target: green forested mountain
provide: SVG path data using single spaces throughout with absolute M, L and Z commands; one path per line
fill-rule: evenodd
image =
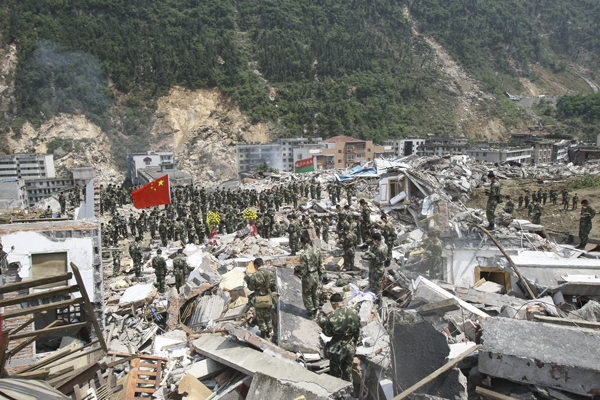
M 517 94 L 523 89 L 519 77 L 536 79 L 530 67 L 535 62 L 559 72 L 574 61 L 598 71 L 600 4 L 597 0 L 161 0 L 0 0 L 0 26 L 2 44 L 17 43 L 18 49 L 15 102 L 11 117 L 3 121 L 0 130 L 17 129 L 26 120 L 36 125 L 59 112 L 83 112 L 106 131 L 117 131 L 142 144 L 155 99 L 175 84 L 191 88 L 218 87 L 233 98 L 253 121 L 271 121 L 281 135 L 317 134 L 323 136 L 345 134 L 374 139 L 426 133 L 443 134 L 458 133 L 453 111 L 457 94 L 444 83 L 448 79 L 433 62 L 433 51 L 412 29 L 413 22 L 421 32 L 435 38 L 497 100 L 485 102 L 484 109 L 508 124 L 525 123 L 521 112 L 501 94 L 508 90 Z M 118 108 L 114 107 L 116 95 L 127 98 Z M 404 6 L 411 12 L 412 22 L 404 15 Z M 276 98 L 268 98 L 274 87 Z

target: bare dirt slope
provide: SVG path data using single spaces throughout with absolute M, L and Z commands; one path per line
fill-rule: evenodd
M 158 99 L 154 125 L 151 132 L 156 149 L 173 150 L 180 169 L 193 174 L 197 179 L 216 183 L 234 178 L 236 174 L 235 145 L 239 143 L 252 142 L 269 142 L 268 124 L 252 124 L 247 116 L 242 113 L 237 105 L 225 96 L 217 89 L 201 89 L 192 91 L 181 87 L 173 87 L 167 96 Z

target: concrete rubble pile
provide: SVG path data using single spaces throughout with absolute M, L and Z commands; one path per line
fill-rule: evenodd
M 586 173 L 600 173 L 599 167 L 483 165 L 463 156 L 446 157 L 409 157 L 394 161 L 377 161 L 347 170 L 316 171 L 311 173 L 274 175 L 240 184 L 243 189 L 262 190 L 282 183 L 306 180 L 355 186 L 356 198 L 349 204 L 352 215 L 359 214 L 358 199 L 365 199 L 371 211 L 371 224 L 380 225 L 382 212 L 389 215 L 397 235 L 383 278 L 383 298 L 380 305 L 369 287 L 369 262 L 362 258 L 368 248 L 358 245 L 353 268 L 346 268 L 335 234 L 336 206 L 325 193 L 320 200 L 299 198 L 298 209 L 302 214 L 331 217 L 329 242 L 309 233 L 322 252 L 325 271 L 319 284 L 323 313 L 332 309 L 328 300 L 335 292 L 342 295 L 345 305 L 358 310 L 362 328 L 354 359 L 353 384 L 330 375 L 323 347 L 328 340 L 314 320 L 306 317 L 300 283 L 292 268 L 300 262 L 300 255 L 292 255 L 287 236 L 267 239 L 250 235 L 249 228 L 218 237 L 217 244 L 187 245 L 171 241 L 165 248 L 155 239 L 146 247 L 141 278 L 134 278 L 130 259 L 122 258 L 125 275 L 113 276 L 110 255 L 105 253 L 105 338 L 110 350 L 103 362 L 110 364 L 117 357 L 135 359 L 110 367 L 123 392 L 136 383 L 140 359 L 159 363 L 156 382 L 149 385 L 138 379 L 141 396 L 158 399 L 383 399 L 422 398 L 463 399 L 487 396 L 498 398 L 574 398 L 600 396 L 600 277 L 599 253 L 578 251 L 529 221 L 512 219 L 490 233 L 483 228 L 485 212 L 465 206 L 475 188 L 486 187 L 485 176 L 491 168 L 502 178 L 542 177 L 553 180 Z M 272 341 L 260 336 L 247 300 L 251 293 L 243 279 L 257 256 L 276 273 L 279 298 L 274 317 L 275 336 Z M 182 246 L 190 270 L 184 285 L 177 291 L 172 275 L 174 254 Z M 167 291 L 159 294 L 151 261 L 160 247 L 167 261 Z M 433 231 L 443 242 L 439 272 L 433 269 L 429 246 Z M 291 208 L 288 204 L 274 215 L 287 226 Z M 140 213 L 128 205 L 122 209 L 126 215 Z M 343 197 L 338 204 L 345 206 L 349 202 Z M 387 192 L 396 183 L 399 190 Z
M 572 249 L 559 243 L 541 227 L 521 219 L 499 226 L 490 237 L 481 228 L 485 213 L 465 206 L 473 189 L 485 186 L 484 176 L 492 166 L 475 163 L 464 157 L 422 157 L 369 165 L 357 171 L 324 171 L 303 176 L 284 174 L 242 184 L 243 188 L 261 190 L 278 183 L 313 178 L 324 184 L 333 181 L 350 182 L 357 187 L 357 197 L 366 199 L 372 212 L 371 222 L 380 223 L 380 211 L 391 215 L 397 234 L 391 261 L 384 274 L 384 300 L 380 308 L 369 290 L 368 263 L 360 258 L 365 250 L 358 247 L 353 270 L 344 269 L 341 251 L 334 241 L 317 241 L 324 254 L 325 273 L 321 283 L 325 312 L 330 306 L 326 299 L 334 293 L 343 294 L 345 305 L 358 309 L 361 320 L 361 339 L 356 349 L 354 385 L 326 375 L 329 366 L 322 349 L 327 339 L 314 321 L 303 316 L 300 286 L 292 268 L 300 259 L 291 255 L 287 237 L 266 239 L 248 235 L 248 229 L 221 237 L 216 246 L 186 246 L 184 251 L 193 270 L 179 293 L 173 288 L 162 296 L 152 289 L 153 269 L 147 263 L 140 283 L 117 278 L 107 303 L 107 340 L 115 352 L 133 354 L 140 351 L 168 360 L 161 388 L 153 394 L 155 398 L 168 398 L 168 393 L 195 393 L 192 398 L 298 398 L 380 398 L 429 397 L 461 399 L 482 395 L 506 395 L 514 398 L 591 396 L 600 394 L 600 361 L 583 355 L 600 344 L 599 293 L 588 287 L 578 299 L 587 303 L 579 309 L 565 297 L 577 295 L 573 281 L 540 279 L 528 264 L 530 257 L 544 258 L 560 266 L 577 260 Z M 261 257 L 276 270 L 280 297 L 277 309 L 276 338 L 271 342 L 258 336 L 257 328 L 249 325 L 248 291 L 242 278 L 254 257 Z M 591 172 L 573 166 L 538 168 L 505 165 L 494 169 L 500 177 L 525 177 L 543 173 L 546 179 Z M 444 240 L 444 277 L 431 277 L 423 247 L 432 229 Z M 401 202 L 381 204 L 379 182 L 387 176 L 403 176 L 413 187 Z M 306 214 L 335 216 L 336 208 L 326 195 L 320 201 L 301 198 L 297 209 Z M 287 225 L 290 208 L 284 207 L 275 217 Z M 586 267 L 600 269 L 600 263 L 590 260 Z M 167 254 L 174 253 L 179 243 L 171 243 Z M 473 267 L 481 270 L 477 282 L 473 277 Z M 360 212 L 356 203 L 350 205 L 350 212 Z M 147 249 L 152 259 L 157 245 Z M 126 364 L 119 374 L 128 375 Z

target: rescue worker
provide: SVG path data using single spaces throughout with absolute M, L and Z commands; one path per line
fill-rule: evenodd
M 324 270 L 322 256 L 320 250 L 311 245 L 311 240 L 307 237 L 301 237 L 301 244 L 304 251 L 300 258 L 300 264 L 294 268 L 294 274 L 302 280 L 302 296 L 304 305 L 309 318 L 314 318 L 319 308 L 320 304 L 318 296 L 318 289 L 320 278 Z
M 165 282 L 167 270 L 166 262 L 162 255 L 162 250 L 158 248 L 157 254 L 152 260 L 152 265 L 155 271 L 157 286 L 159 293 L 165 293 Z
M 264 266 L 263 258 L 256 258 L 253 263 L 257 270 L 254 274 L 247 274 L 243 277 L 249 289 L 254 292 L 249 298 L 250 307 L 254 307 L 256 319 L 256 323 L 261 333 L 261 337 L 271 340 L 273 333 L 272 313 L 278 298 L 278 294 L 275 274 Z
M 352 368 L 356 346 L 360 337 L 360 318 L 356 310 L 344 305 L 341 294 L 336 293 L 331 296 L 330 301 L 333 311 L 326 315 L 320 315 L 317 321 L 324 334 L 332 338 L 327 344 L 325 348 L 325 354 L 330 362 L 330 375 L 347 381 L 352 382 Z

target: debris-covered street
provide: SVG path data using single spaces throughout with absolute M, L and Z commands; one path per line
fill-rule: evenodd
M 101 182 L 99 271 L 86 273 L 102 285 L 78 283 L 70 292 L 89 286 L 88 313 L 100 317 L 89 338 L 65 335 L 53 352 L 26 365 L 10 365 L 14 342 L 3 341 L 8 379 L 0 379 L 0 393 L 31 389 L 49 399 L 250 399 L 383 399 L 422 398 L 573 399 L 600 396 L 600 258 L 598 227 L 593 225 L 586 243 L 581 244 L 578 227 L 583 207 L 597 207 L 598 197 L 593 190 L 581 190 L 577 202 L 563 206 L 560 191 L 557 204 L 552 205 L 554 187 L 566 190 L 576 177 L 599 174 L 600 165 L 539 167 L 482 165 L 465 156 L 439 157 L 408 157 L 394 161 L 379 160 L 353 169 L 274 174 L 216 187 L 171 185 L 170 204 L 137 209 L 116 182 Z M 502 198 L 493 198 L 495 221 L 489 221 L 490 191 L 497 180 Z M 2 225 L 4 252 L 17 240 L 10 241 L 10 225 Z M 25 281 L 4 285 L 3 294 L 22 289 Z M 568 212 L 574 222 L 556 227 L 545 222 L 565 219 Z M 518 202 L 530 191 L 540 199 Z M 20 305 L 5 295 L 1 306 Z M 536 222 L 536 204 L 546 213 Z M 17 261 L 9 251 L 6 264 Z M 14 339 L 15 328 L 4 335 Z M 102 306 L 91 312 L 92 303 Z

